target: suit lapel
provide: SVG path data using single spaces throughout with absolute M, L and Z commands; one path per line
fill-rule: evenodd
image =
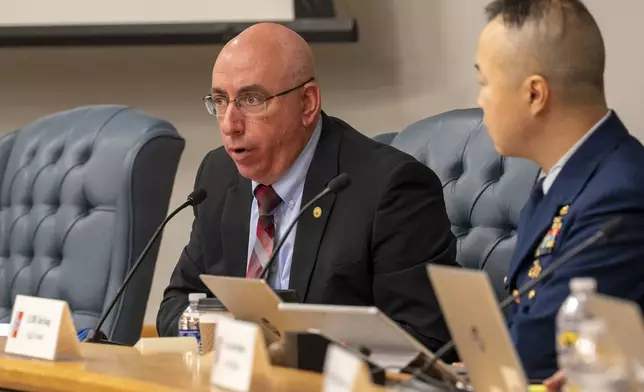
M 238 184 L 228 189 L 225 202 L 221 224 L 223 257 L 228 276 L 244 277 L 246 273 L 248 246 L 250 212 L 252 199 L 251 186 L 250 180 L 240 177 Z
M 522 212 L 519 228 L 518 240 L 515 249 L 509 268 L 508 277 L 511 286 L 517 272 L 524 263 L 532 263 L 534 257 L 528 257 L 545 234 L 562 207 L 567 206 L 574 210 L 574 200 L 594 173 L 597 167 L 605 158 L 622 140 L 628 136 L 628 132 L 615 113 L 611 113 L 604 123 L 584 142 L 563 167 L 549 191 L 532 213 Z
M 313 205 L 310 211 L 304 212 L 297 224 L 297 228 L 292 259 L 290 279 L 290 288 L 295 290 L 301 302 L 305 301 L 311 277 L 317 258 L 319 248 L 336 196 L 332 194 L 328 194 Z M 331 179 L 338 175 L 338 156 L 342 133 L 335 128 L 331 120 L 323 114 L 323 121 L 322 130 L 315 153 L 308 170 L 304 186 L 301 204 L 303 206 L 323 190 Z

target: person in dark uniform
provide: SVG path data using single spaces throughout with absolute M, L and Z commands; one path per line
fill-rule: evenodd
M 644 305 L 644 147 L 629 132 L 614 110 L 608 108 L 604 88 L 605 49 L 599 27 L 586 7 L 579 0 L 496 0 L 486 7 L 489 22 L 480 35 L 476 66 L 480 80 L 479 104 L 484 112 L 484 121 L 499 153 L 505 156 L 520 157 L 535 161 L 543 170 L 520 218 L 517 242 L 506 279 L 508 294 L 516 293 L 518 288 L 537 277 L 555 260 L 589 238 L 611 219 L 622 215 L 622 226 L 610 240 L 580 253 L 512 305 L 508 317 L 510 333 L 529 378 L 542 380 L 552 376 L 557 370 L 555 339 L 555 317 L 562 303 L 569 294 L 569 281 L 576 277 L 593 277 L 597 282 L 597 291 Z

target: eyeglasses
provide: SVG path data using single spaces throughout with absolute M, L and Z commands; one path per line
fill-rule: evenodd
M 261 113 L 266 109 L 268 101 L 269 101 L 277 97 L 285 95 L 302 87 L 316 78 L 312 77 L 304 82 L 292 88 L 283 91 L 268 97 L 264 97 L 264 95 L 256 92 L 244 93 L 235 98 L 234 101 L 238 109 L 245 115 L 256 115 Z M 223 95 L 214 95 L 210 94 L 203 97 L 204 102 L 208 112 L 210 114 L 217 117 L 221 117 L 225 116 L 228 105 L 231 100 Z

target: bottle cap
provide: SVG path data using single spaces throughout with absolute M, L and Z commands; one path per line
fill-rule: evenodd
M 572 292 L 588 292 L 596 290 L 596 281 L 594 278 L 584 277 L 582 278 L 573 278 L 570 282 L 570 288 Z
M 189 300 L 190 302 L 197 301 L 202 298 L 206 298 L 208 296 L 204 293 L 190 293 L 189 296 Z

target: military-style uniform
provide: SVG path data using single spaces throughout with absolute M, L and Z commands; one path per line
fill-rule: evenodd
M 536 278 L 557 259 L 595 234 L 607 221 L 624 214 L 623 226 L 610 241 L 592 247 L 576 256 L 556 270 L 552 276 L 546 279 L 511 305 L 508 314 L 509 330 L 529 379 L 545 379 L 557 371 L 555 340 L 555 317 L 562 303 L 569 294 L 569 280 L 575 277 L 588 276 L 597 279 L 599 292 L 635 301 L 644 306 L 644 147 L 630 135 L 615 113 L 611 113 L 576 150 L 564 165 L 545 196 L 541 191 L 542 183 L 538 182 L 532 195 L 522 211 L 518 229 L 518 238 L 505 283 L 508 294 L 516 293 L 521 286 Z

